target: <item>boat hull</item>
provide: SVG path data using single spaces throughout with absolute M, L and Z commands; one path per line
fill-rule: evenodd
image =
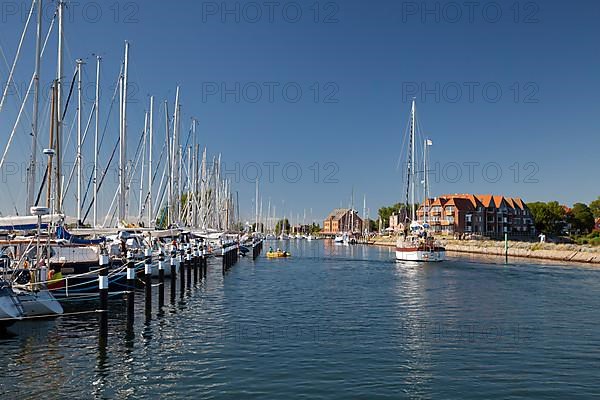
M 45 290 L 34 292 L 32 291 L 15 289 L 15 293 L 23 308 L 24 315 L 28 317 L 34 316 L 38 317 L 43 316 L 51 317 L 57 315 L 63 314 L 63 309 L 59 302 L 57 301 L 49 291 Z
M 442 247 L 437 247 L 432 249 L 410 248 L 403 248 L 397 247 L 395 252 L 396 254 L 396 260 L 401 261 L 407 261 L 430 262 L 440 262 L 446 260 L 446 250 Z

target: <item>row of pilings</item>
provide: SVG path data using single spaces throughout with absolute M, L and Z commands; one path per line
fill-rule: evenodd
M 175 246 L 168 255 L 161 250 L 158 256 L 158 284 L 153 284 L 153 254 L 150 248 L 145 249 L 143 263 L 143 273 L 138 273 L 136 266 L 140 263 L 130 251 L 122 262 L 126 270 L 126 279 L 125 290 L 127 330 L 132 332 L 135 316 L 136 287 L 144 286 L 144 310 L 146 321 L 152 319 L 153 295 L 158 295 L 158 306 L 157 313 L 161 315 L 165 302 L 165 281 L 167 277 L 165 271 L 169 268 L 170 291 L 169 295 L 172 305 L 176 301 L 178 289 L 180 298 L 183 299 L 185 292 L 207 279 L 209 256 L 207 246 L 202 242 L 180 243 Z M 109 288 L 108 270 L 109 264 L 109 256 L 102 253 L 99 258 L 98 283 L 100 302 L 100 337 L 105 340 L 108 336 Z M 214 254 L 221 257 L 223 275 L 240 260 L 240 243 L 236 240 L 223 242 L 220 253 Z M 263 239 L 255 239 L 252 243 L 252 258 L 256 260 L 263 248 Z M 169 262 L 165 260 L 169 256 Z
M 154 292 L 158 292 L 158 314 L 162 313 L 165 302 L 165 269 L 169 267 L 170 291 L 171 304 L 175 302 L 177 295 L 177 286 L 179 286 L 179 294 L 182 299 L 186 291 L 207 279 L 208 267 L 208 253 L 205 244 L 197 243 L 182 243 L 173 248 L 170 254 L 169 266 L 167 266 L 165 253 L 161 251 L 158 256 L 158 284 L 152 284 L 152 272 L 153 258 L 151 249 L 145 249 L 143 262 L 144 266 L 143 273 L 138 274 L 136 270 L 136 260 L 131 252 L 127 252 L 127 257 L 123 262 L 126 269 L 126 281 L 125 288 L 127 329 L 132 331 L 135 318 L 135 308 L 136 288 L 142 284 L 144 288 L 144 309 L 146 320 L 152 319 L 152 299 Z M 102 253 L 99 258 L 98 280 L 99 284 L 100 312 L 100 337 L 106 339 L 108 335 L 109 290 L 108 273 L 109 256 Z

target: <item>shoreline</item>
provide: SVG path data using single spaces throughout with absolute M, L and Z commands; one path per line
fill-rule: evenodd
M 590 246 L 571 244 L 537 243 L 510 241 L 508 243 L 508 257 L 516 257 L 556 261 L 573 262 L 592 264 L 600 264 L 600 248 L 594 248 Z M 450 252 L 476 254 L 499 256 L 505 257 L 504 241 L 480 240 L 464 240 L 440 239 L 446 250 Z M 391 247 L 395 245 L 396 237 L 382 237 L 370 242 L 370 244 Z

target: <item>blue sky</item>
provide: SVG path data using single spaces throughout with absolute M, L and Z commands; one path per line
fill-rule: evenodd
M 265 212 L 268 199 L 289 216 L 306 213 L 319 220 L 332 208 L 348 204 L 353 189 L 359 210 L 365 193 L 372 217 L 379 207 L 403 200 L 403 173 L 396 168 L 413 95 L 416 99 L 421 123 L 432 140 L 432 194 L 467 192 L 521 196 L 527 201 L 589 202 L 599 195 L 597 154 L 600 147 L 597 94 L 600 88 L 598 44 L 600 4 L 594 1 L 476 2 L 471 9 L 462 2 L 342 1 L 332 2 L 282 1 L 271 9 L 268 2 L 204 1 L 87 3 L 70 2 L 65 30 L 67 43 L 66 74 L 70 81 L 75 57 L 87 60 L 84 86 L 93 87 L 95 53 L 103 56 L 103 112 L 105 117 L 122 56 L 124 39 L 131 43 L 130 79 L 133 89 L 128 115 L 129 147 L 133 153 L 142 128 L 148 95 L 155 95 L 157 106 L 167 99 L 172 111 L 176 85 L 181 85 L 184 132 L 192 116 L 199 120 L 199 138 L 211 156 L 221 153 L 245 215 L 253 213 L 254 179 L 257 164 L 262 172 L 261 187 Z M 28 2 L 4 3 L 0 28 L 0 42 L 10 65 L 24 24 Z M 0 206 L 3 215 L 14 214 L 13 201 L 22 212 L 25 200 L 24 184 L 11 171 L 4 170 Z M 29 31 L 15 78 L 25 88 L 33 69 L 33 34 Z M 0 114 L 0 147 L 4 149 L 19 103 L 13 94 Z M 18 164 L 28 153 L 27 121 L 18 130 L 8 160 Z M 54 33 L 43 61 L 42 82 L 47 87 L 55 71 L 56 45 Z M 108 122 L 107 141 L 113 143 L 118 135 L 116 112 Z M 105 208 L 116 186 L 112 184 L 101 197 Z M 5 84 L 8 67 L 0 60 L 1 83 Z M 156 124 L 163 134 L 164 118 L 157 108 Z M 113 144 L 102 149 L 100 159 L 107 160 Z M 83 109 L 88 111 L 93 97 L 91 90 Z M 86 155 L 91 160 L 92 140 L 88 140 Z M 43 142 L 47 141 L 47 122 L 43 120 Z M 155 158 L 163 144 L 155 144 Z M 72 122 L 72 110 L 66 120 Z

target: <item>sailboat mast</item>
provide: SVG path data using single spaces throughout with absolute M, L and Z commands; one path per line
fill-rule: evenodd
M 129 44 L 126 40 L 125 44 L 124 67 L 124 73 L 121 80 L 121 101 L 120 142 L 119 165 L 119 214 L 119 223 L 125 222 L 126 217 L 126 162 L 127 142 L 126 127 L 127 129 L 126 118 L 127 90 L 128 76 L 128 66 Z
M 414 98 L 412 102 L 411 119 L 411 176 L 411 221 L 415 221 L 416 217 L 415 208 L 415 101 Z
M 172 173 L 173 161 L 173 147 L 170 138 L 169 125 L 168 103 L 165 99 L 164 105 L 165 115 L 165 127 L 166 143 L 167 155 L 168 177 L 169 175 L 168 184 L 167 209 L 167 226 L 170 226 L 172 222 L 172 210 L 173 188 L 173 179 Z
M 99 106 L 100 84 L 100 71 L 101 57 L 97 55 L 96 72 L 96 81 L 95 104 L 95 138 L 94 144 L 95 150 L 94 154 L 93 189 L 93 226 L 97 228 L 97 217 L 98 201 L 97 197 L 98 193 L 98 178 L 97 174 L 98 170 L 99 137 Z
M 36 180 L 37 148 L 38 129 L 39 105 L 39 81 L 41 62 L 41 46 L 42 24 L 42 0 L 37 0 L 37 21 L 36 36 L 35 59 L 34 84 L 33 114 L 32 117 L 32 134 L 31 155 L 28 182 L 28 193 L 26 213 L 30 213 L 30 209 L 34 204 Z
M 428 183 L 427 180 L 428 176 L 427 169 L 427 149 L 428 141 L 426 138 L 424 141 L 423 160 L 424 187 L 424 191 L 423 218 L 423 222 L 426 223 L 427 221 L 427 208 L 428 194 L 427 187 Z
M 77 188 L 76 205 L 77 225 L 80 226 L 82 222 L 81 216 L 82 206 L 82 181 L 83 177 L 82 168 L 82 132 L 81 128 L 82 104 L 82 66 L 85 62 L 81 59 L 76 59 L 77 69 L 77 91 L 78 95 L 77 118 L 77 151 L 76 155 L 77 171 Z
M 56 134 L 56 177 L 55 188 L 56 186 L 55 212 L 61 213 L 62 209 L 62 174 L 61 170 L 62 158 L 62 151 L 61 147 L 62 137 L 62 90 L 63 68 L 63 52 L 64 30 L 64 1 L 59 0 L 58 5 L 58 43 L 57 48 L 58 52 L 57 69 L 57 77 L 56 108 L 57 117 Z
M 151 227 L 152 223 L 153 208 L 152 197 L 152 193 L 153 155 L 153 137 L 154 133 L 153 122 L 154 97 L 152 95 L 150 98 L 149 127 L 149 134 L 148 157 L 148 177 L 147 175 L 148 183 L 148 202 L 147 206 L 148 208 L 147 212 L 148 218 L 148 227 Z

